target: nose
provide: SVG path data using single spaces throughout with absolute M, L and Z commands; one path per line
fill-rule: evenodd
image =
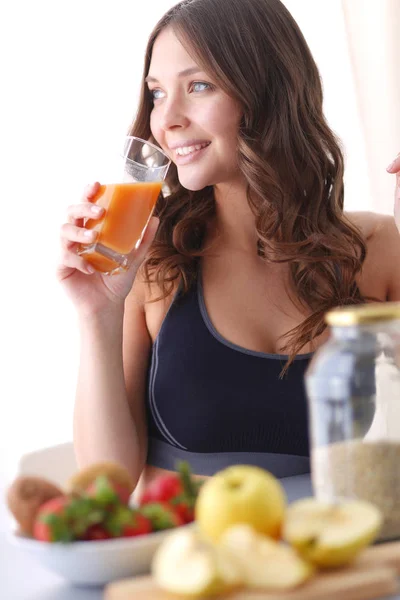
M 184 102 L 175 96 L 168 99 L 163 103 L 162 112 L 160 119 L 160 125 L 165 131 L 175 129 L 187 127 L 189 120 Z

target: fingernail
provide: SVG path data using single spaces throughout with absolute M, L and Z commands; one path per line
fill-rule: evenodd
M 91 207 L 91 211 L 96 214 L 99 214 L 103 212 L 104 210 L 104 208 L 100 206 L 94 205 Z
M 84 236 L 91 239 L 95 237 L 98 234 L 93 230 L 87 230 L 84 232 Z
M 390 171 L 393 167 L 396 161 L 396 159 L 385 169 L 388 171 Z

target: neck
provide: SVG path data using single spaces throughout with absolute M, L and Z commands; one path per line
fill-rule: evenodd
M 246 183 L 243 181 L 233 183 L 221 184 L 214 186 L 214 193 L 216 204 L 216 217 L 215 230 L 214 234 L 220 243 L 226 248 L 242 251 L 250 251 L 254 252 L 257 242 L 257 237 L 255 225 L 255 217 L 249 206 L 246 194 Z

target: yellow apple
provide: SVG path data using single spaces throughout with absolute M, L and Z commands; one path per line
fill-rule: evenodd
M 151 571 L 156 583 L 163 589 L 169 592 L 194 598 L 208 596 L 230 591 L 240 586 L 242 582 L 235 565 L 225 554 L 220 552 L 213 544 L 203 539 L 196 528 L 179 528 L 171 533 L 158 548 L 153 558 Z
M 301 585 L 313 575 L 314 569 L 309 563 L 305 561 L 289 546 L 257 532 L 249 525 L 239 524 L 231 527 L 223 533 L 218 544 L 221 549 L 231 561 L 236 561 L 237 571 L 243 581 L 248 587 L 266 590 L 289 590 Z
M 283 536 L 302 556 L 316 565 L 323 567 L 338 567 L 349 563 L 366 547 L 376 539 L 382 524 L 383 518 L 379 509 L 370 503 L 358 500 L 349 500 L 336 503 L 323 502 L 312 497 L 293 502 L 287 509 L 283 532 Z
M 195 508 L 195 518 L 201 533 L 212 541 L 218 541 L 223 532 L 232 525 L 239 523 L 250 524 L 256 531 L 275 538 L 279 538 L 286 508 L 286 496 L 283 488 L 279 481 L 269 472 L 258 467 L 247 465 L 234 465 L 217 473 L 205 482 L 200 489 Z

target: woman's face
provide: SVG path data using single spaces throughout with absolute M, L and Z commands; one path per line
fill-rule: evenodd
M 160 33 L 155 42 L 148 74 L 146 80 L 154 102 L 150 123 L 152 134 L 160 146 L 177 166 L 179 181 L 186 188 L 193 191 L 202 189 L 206 186 L 232 182 L 238 177 L 237 156 L 237 134 L 241 113 L 238 103 L 220 89 L 209 75 L 199 68 L 176 37 L 171 28 L 166 28 Z

